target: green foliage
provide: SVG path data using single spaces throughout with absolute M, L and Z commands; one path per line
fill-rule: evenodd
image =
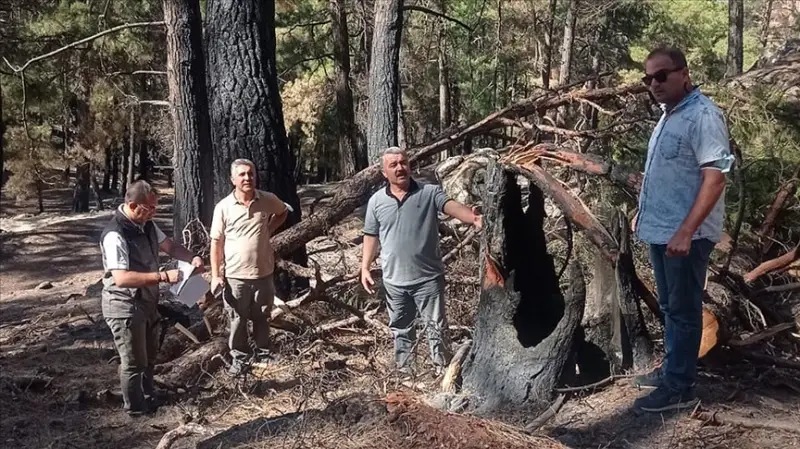
M 780 186 L 792 177 L 794 172 L 800 165 L 800 128 L 796 120 L 787 120 L 780 114 L 787 106 L 781 95 L 765 86 L 756 86 L 748 90 L 746 99 L 737 90 L 721 88 L 715 92 L 714 98 L 727 113 L 731 136 L 741 150 L 744 162 L 740 168 L 745 176 L 745 182 L 747 221 L 756 228 L 763 220 L 766 212 Z M 732 182 L 728 199 L 728 220 L 735 220 L 736 209 L 739 193 L 739 186 Z M 784 223 L 800 223 L 800 209 L 784 217 Z
M 32 64 L 25 70 L 25 117 L 30 125 L 32 141 L 22 130 L 23 114 L 23 93 L 21 77 L 12 75 L 0 75 L 4 96 L 4 119 L 9 129 L 6 139 L 10 147 L 33 149 L 29 151 L 14 151 L 4 156 L 9 162 L 7 166 L 13 175 L 7 186 L 12 193 L 25 193 L 26 180 L 33 169 L 40 171 L 47 165 L 53 166 L 90 160 L 101 164 L 105 147 L 117 147 L 126 136 L 128 123 L 127 108 L 138 99 L 167 99 L 166 78 L 155 75 L 130 75 L 134 70 L 165 70 L 164 31 L 161 27 L 129 28 L 100 38 Z M 54 3 L 20 6 L 19 21 L 15 22 L 10 37 L 17 45 L 0 44 L 0 51 L 14 66 L 21 66 L 28 60 L 120 24 L 163 20 L 160 1 L 152 0 L 137 2 L 102 2 L 62 0 Z M 136 132 L 143 137 L 150 137 L 159 124 L 162 112 L 152 106 L 142 108 L 142 128 Z M 63 138 L 50 138 L 54 134 L 63 136 L 65 123 L 70 137 L 66 153 Z
M 631 48 L 631 55 L 635 61 L 643 61 L 649 51 L 657 46 L 666 45 L 677 47 L 684 51 L 695 80 L 701 83 L 718 81 L 724 76 L 726 65 L 728 26 L 728 17 L 727 2 L 715 0 L 695 0 L 689 1 L 674 0 L 670 1 L 648 1 L 651 13 L 648 24 L 640 39 L 635 39 Z M 747 15 L 743 33 L 744 67 L 748 68 L 754 64 L 758 56 L 758 35 L 760 24 L 752 15 Z

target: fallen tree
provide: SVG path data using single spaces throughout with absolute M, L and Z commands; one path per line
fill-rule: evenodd
M 640 84 L 634 84 L 619 87 L 596 89 L 579 89 L 572 91 L 552 91 L 514 104 L 490 115 L 479 121 L 455 131 L 441 135 L 431 143 L 410 150 L 410 159 L 412 163 L 419 162 L 450 148 L 468 138 L 505 126 L 502 119 L 523 118 L 538 112 L 542 112 L 578 101 L 590 101 L 595 103 L 627 95 L 633 95 L 645 92 L 646 88 Z M 328 205 L 305 218 L 300 222 L 284 230 L 274 237 L 272 242 L 277 254 L 284 256 L 290 254 L 313 239 L 324 234 L 333 226 L 366 202 L 368 197 L 383 179 L 378 163 L 361 171 L 344 181 Z

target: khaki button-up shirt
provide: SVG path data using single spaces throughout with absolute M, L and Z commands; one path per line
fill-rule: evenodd
M 229 278 L 242 279 L 258 279 L 272 274 L 274 270 L 274 251 L 271 245 L 269 223 L 273 215 L 282 214 L 287 208 L 286 204 L 272 193 L 257 190 L 253 200 L 248 206 L 238 200 L 233 193 L 221 200 L 215 207 L 210 234 L 211 238 L 217 240 L 224 237 L 224 275 Z

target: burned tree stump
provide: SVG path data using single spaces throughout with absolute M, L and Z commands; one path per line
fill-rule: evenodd
M 600 253 L 595 253 L 593 277 L 589 287 L 584 316 L 576 345 L 577 356 L 576 361 L 580 370 L 580 384 L 588 384 L 630 369 L 640 372 L 650 367 L 653 361 L 653 345 L 647 331 L 641 306 L 642 299 L 635 285 L 637 279 L 631 249 L 628 224 L 622 211 L 616 211 L 612 221 L 611 234 L 617 243 L 616 264 L 612 264 Z
M 481 245 L 482 262 L 481 275 L 483 282 L 477 313 L 474 344 L 464 366 L 464 389 L 475 395 L 472 405 L 478 413 L 497 411 L 501 406 L 516 407 L 537 407 L 549 401 L 553 390 L 562 379 L 562 371 L 572 355 L 573 339 L 582 317 L 585 299 L 582 271 L 577 263 L 572 264 L 570 272 L 571 284 L 566 299 L 561 293 L 552 257 L 547 252 L 543 223 L 545 215 L 543 192 L 531 184 L 527 211 L 523 212 L 521 191 L 514 174 L 491 161 L 487 169 L 487 188 L 484 194 L 484 235 Z
M 616 318 L 614 327 L 615 335 L 614 341 L 619 344 L 622 356 L 622 369 L 628 369 L 632 368 L 636 371 L 641 371 L 649 367 L 653 361 L 653 345 L 647 331 L 641 306 L 642 299 L 635 285 L 637 280 L 630 240 L 630 231 L 624 212 L 618 210 L 613 221 L 613 234 L 619 245 L 618 257 L 615 269 L 617 292 L 615 304 L 616 308 L 614 317 L 618 317 L 618 324 Z

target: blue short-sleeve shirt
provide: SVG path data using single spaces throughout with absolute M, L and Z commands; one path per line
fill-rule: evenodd
M 707 97 L 694 88 L 673 110 L 663 113 L 650 138 L 643 182 L 639 200 L 639 214 L 637 222 L 637 236 L 648 244 L 667 244 L 689 213 L 698 195 L 702 182 L 702 169 L 718 169 L 725 173 L 730 171 L 734 158 L 730 150 L 728 131 L 722 111 Z M 725 205 L 723 192 L 713 209 L 695 232 L 693 239 L 708 239 L 716 243 L 721 239 Z

